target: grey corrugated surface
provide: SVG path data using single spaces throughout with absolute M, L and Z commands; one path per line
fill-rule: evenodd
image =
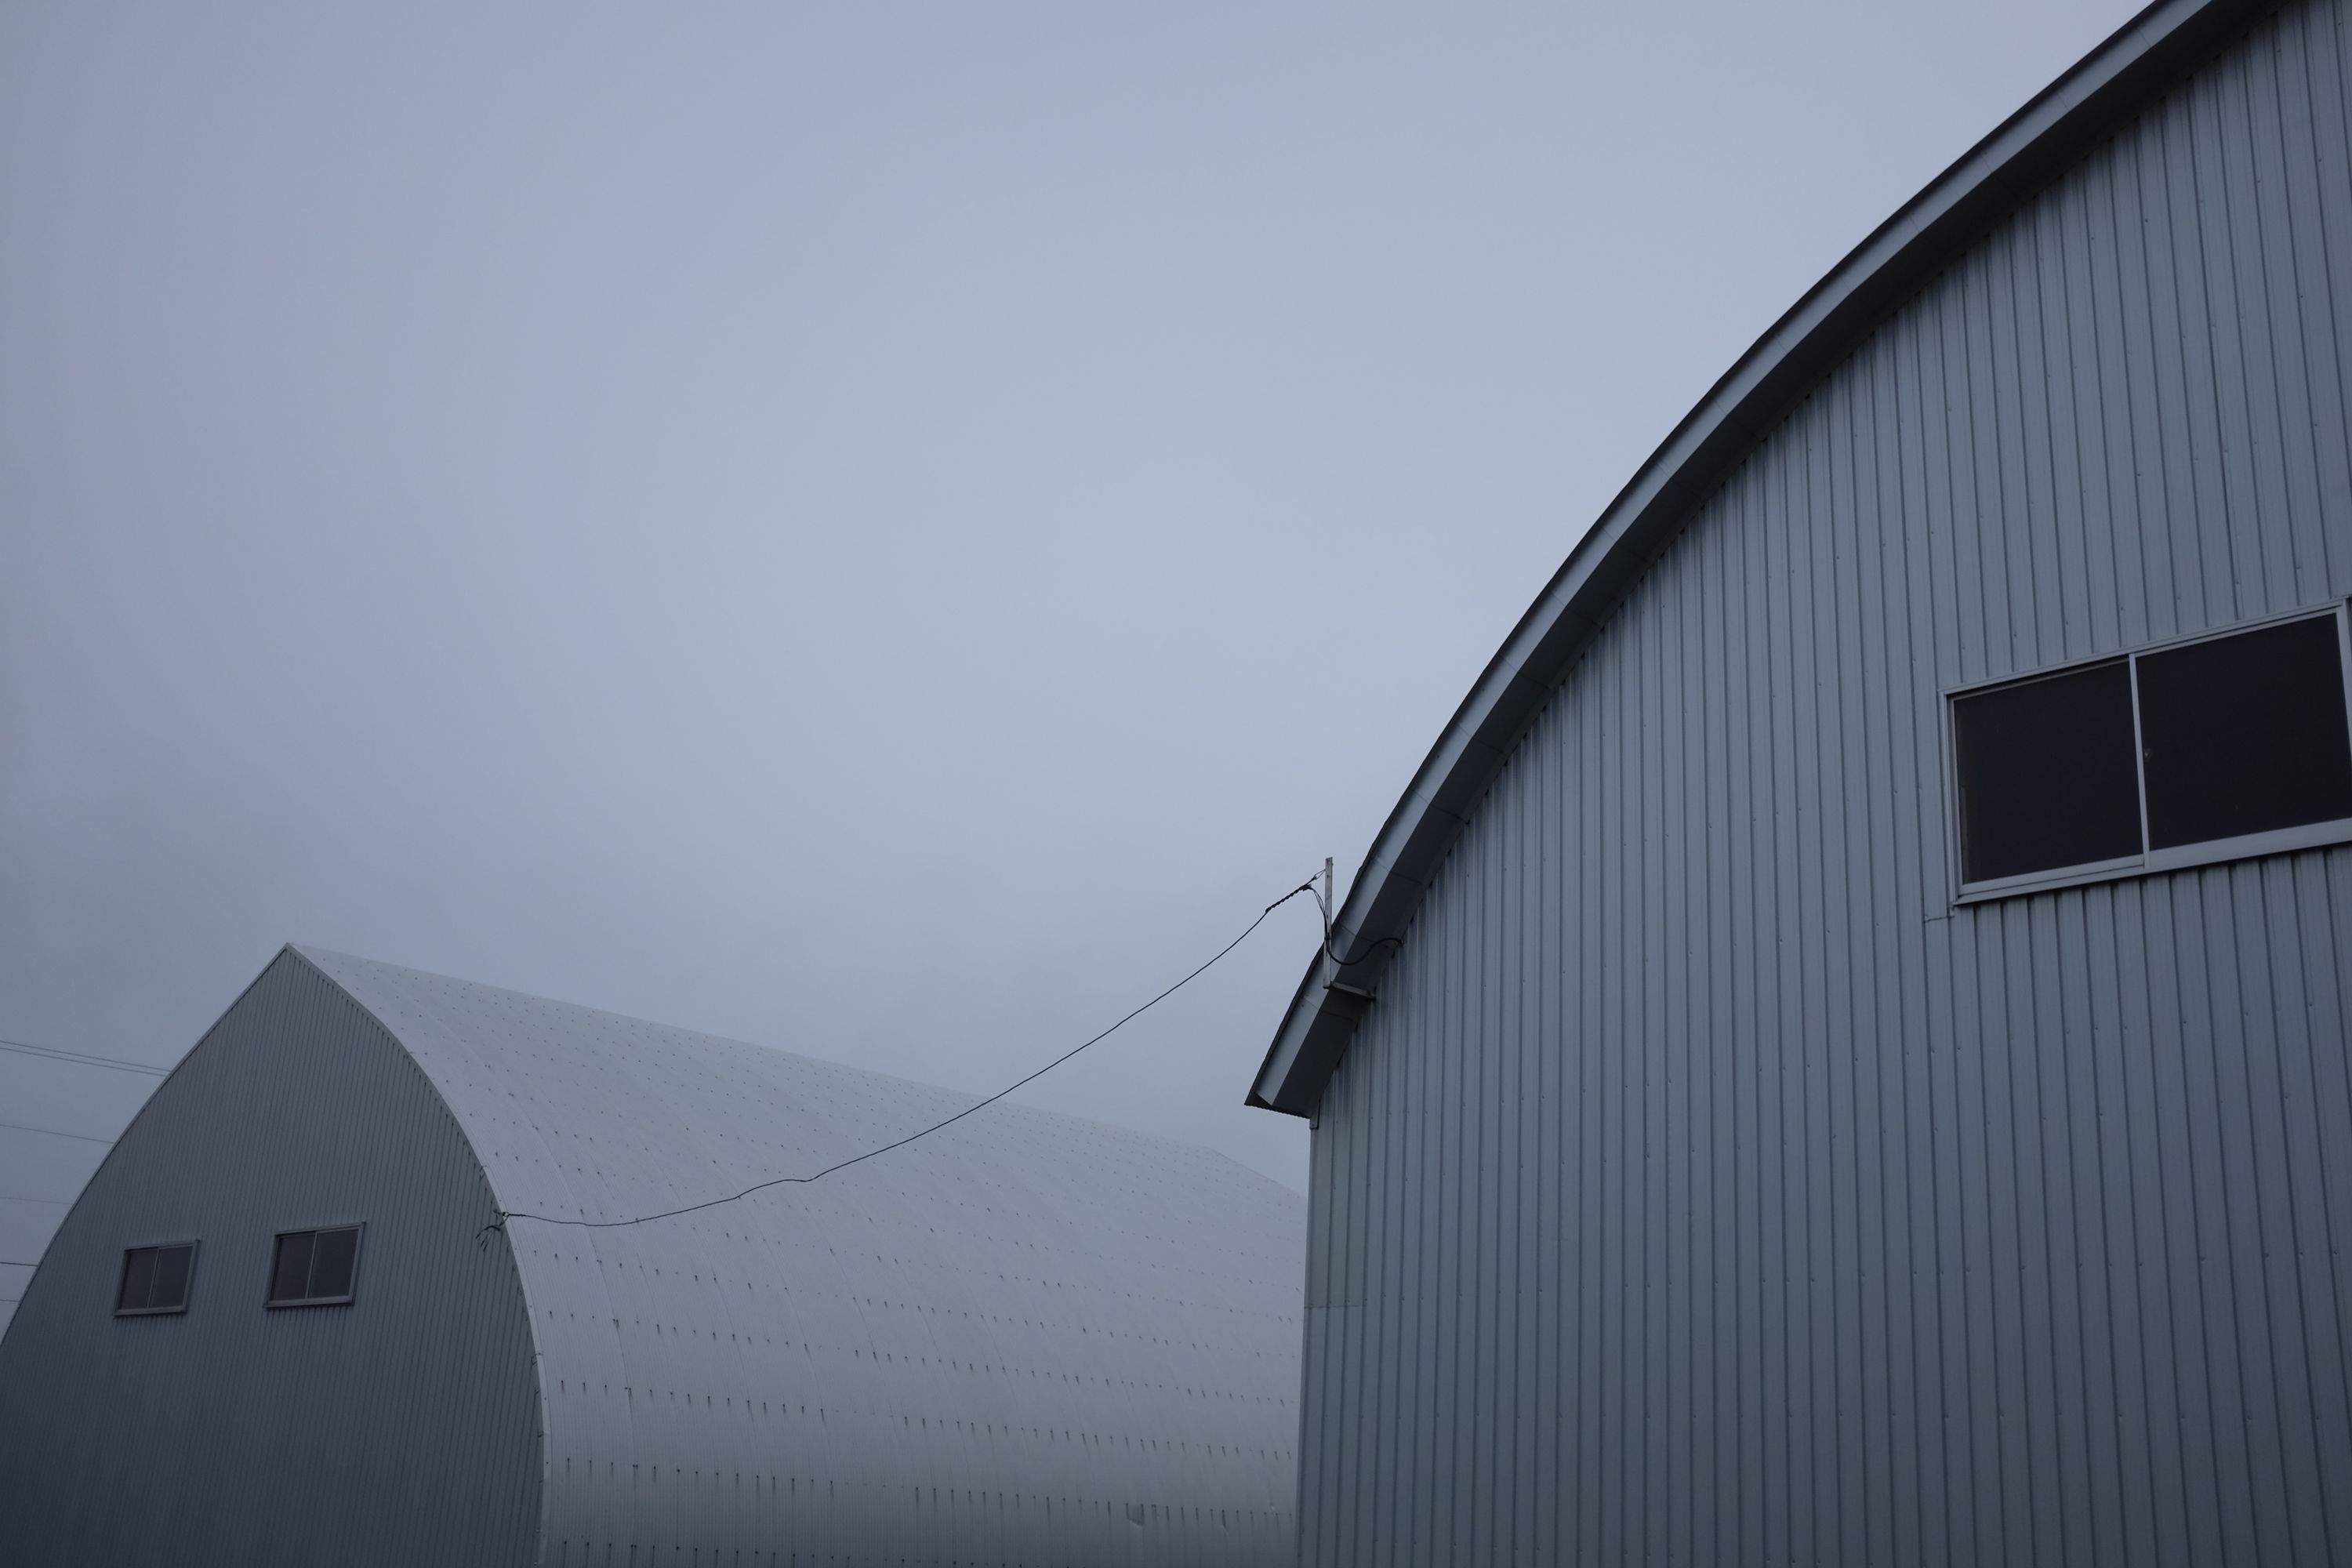
M 528 1322 L 512 1259 L 471 1241 L 488 1192 L 462 1134 L 413 1062 L 362 1011 L 290 953 L 273 963 L 153 1095 L 79 1196 L 32 1280 L 0 1354 L 0 1559 L 14 1563 L 134 1564 L 514 1563 L 528 1563 L 539 1523 L 539 1418 Z M 268 1312 L 263 1306 L 275 1231 L 353 1218 L 367 1221 L 359 1301 L 349 1307 Z M 201 1239 L 187 1314 L 119 1320 L 110 1315 L 123 1247 L 192 1238 Z
M 2055 173 L 2072 164 L 2149 100 L 2275 5 L 2276 0 L 2158 0 L 1992 132 L 1873 233 L 1769 330 L 1682 421 L 1581 538 L 1506 640 L 1444 730 L 1376 837 L 1337 913 L 1333 929 L 1357 988 L 1376 987 L 1391 951 L 1380 944 L 1408 922 L 1463 824 L 1555 687 L 1633 583 L 1689 521 L 1691 509 L 1875 328 Z M 1309 1115 L 1360 1011 L 1353 994 L 1326 988 L 1323 961 L 1310 963 L 1271 1044 L 1248 1100 L 1296 1115 Z
M 928 1140 L 824 1180 L 648 1226 L 593 1231 L 513 1220 L 510 1237 L 533 1318 L 548 1419 L 547 1562 L 688 1562 L 1096 1564 L 1273 1563 L 1291 1561 L 1304 1203 L 1279 1186 L 1210 1152 L 1003 1103 Z M 388 1026 L 430 1075 L 488 1168 L 501 1206 L 597 1219 L 671 1208 L 827 1163 L 937 1121 L 971 1098 L 849 1068 L 337 954 L 302 951 Z
M 2352 359 L 2352 189 L 2344 7 L 2321 3 L 2272 18 L 1997 227 L 1802 400 L 1636 584 L 1471 813 L 1321 1104 L 1313 1160 L 1301 1552 L 1311 1563 L 1632 1561 L 2273 1563 L 2352 1560 L 2352 850 L 2316 851 L 1953 910 L 1938 691 L 1947 687 L 2352 594 L 2352 475 L 2344 391 Z

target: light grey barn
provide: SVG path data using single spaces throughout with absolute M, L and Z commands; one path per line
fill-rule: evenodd
M 1339 917 L 1337 957 L 1309 970 L 1254 1088 L 1255 1101 L 1314 1119 L 1299 1505 L 1302 1559 L 1315 1564 L 1552 1563 L 2352 1563 L 2352 755 L 2347 744 L 2344 615 L 2352 585 L 2352 47 L 2343 0 L 2272 6 L 2164 0 L 2032 101 L 1865 241 L 1727 374 L 1596 522 L 1480 678 L 1384 826 Z
M 287 948 L 184 1060 L 125 1131 L 56 1235 L 0 1349 L 0 1560 L 23 1563 L 718 1565 L 1277 1563 L 1290 1561 L 1304 1203 L 1214 1153 L 1008 1103 L 830 1177 L 645 1225 L 590 1230 L 519 1217 L 486 1232 L 498 1209 L 598 1221 L 675 1208 L 846 1158 L 972 1104 L 972 1098 L 845 1067 L 315 950 Z

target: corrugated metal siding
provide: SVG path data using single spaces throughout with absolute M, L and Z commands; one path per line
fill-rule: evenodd
M 515 1218 L 509 1228 L 531 1314 L 548 1414 L 547 1562 L 814 1563 L 1265 1564 L 1292 1562 L 1304 1205 L 1296 1194 L 1213 1152 L 1019 1105 L 1000 1104 L 937 1135 L 824 1180 L 642 1226 L 591 1231 Z M 497 1187 L 464 1234 L 501 1207 L 599 1219 L 646 1214 L 726 1194 L 776 1175 L 814 1171 L 968 1107 L 973 1097 L 786 1053 L 338 954 L 304 951 L 414 1053 L 458 1119 Z
M 489 1194 L 464 1136 L 413 1061 L 351 1000 L 291 955 L 280 955 L 155 1094 L 89 1184 L 50 1246 L 0 1352 L 0 1558 L 11 1563 L 115 1564 L 522 1564 L 531 1560 L 541 1521 L 540 1412 L 523 1295 L 509 1255 L 472 1242 Z M 357 1219 L 368 1225 L 352 1306 L 269 1311 L 264 1305 L 276 1230 Z M 200 1243 L 187 1314 L 117 1320 L 110 1313 L 125 1247 L 194 1238 Z
M 1302 1556 L 1312 1563 L 1669 1561 L 2253 1563 L 2352 1560 L 2352 1092 L 2345 1046 L 2352 974 L 2352 850 L 2316 851 L 1953 910 L 1939 692 L 1948 687 L 2351 594 L 2352 153 L 2343 6 L 2291 6 L 2037 197 L 1902 310 L 1773 432 L 1633 590 L 1473 814 L 1322 1101 L 1314 1145 L 1301 1476 Z

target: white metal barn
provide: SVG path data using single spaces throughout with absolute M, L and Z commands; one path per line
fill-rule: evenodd
M 2352 1562 L 2352 752 L 2347 739 L 2346 616 L 2352 570 L 2352 21 L 2344 0 L 2162 0 L 2020 111 L 1865 241 L 1732 368 L 1599 519 L 1486 669 L 1381 831 L 1339 917 L 1338 958 L 1309 970 L 1254 1088 L 1256 1102 L 1314 1118 L 1299 1514 L 1307 1563 L 2230 1563 Z
M 600 1221 L 675 1208 L 844 1159 L 966 1108 L 973 1099 L 856 1069 L 316 950 L 287 948 L 153 1094 L 58 1230 L 0 1348 L 0 1561 L 28 1563 L 658 1565 L 1277 1563 L 1290 1559 L 1304 1204 L 1282 1187 L 1214 1153 L 1008 1103 L 837 1174 L 649 1224 L 591 1230 L 519 1217 L 486 1232 L 498 1209 Z

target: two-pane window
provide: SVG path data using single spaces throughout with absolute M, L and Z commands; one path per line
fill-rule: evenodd
M 1962 895 L 2009 891 L 2069 877 L 2158 870 L 2352 837 L 2352 722 L 2347 722 L 2345 636 L 2338 610 L 2128 655 L 1953 696 L 1951 707 L 1958 796 Z
M 268 1300 L 271 1307 L 333 1304 L 351 1301 L 362 1227 L 351 1226 L 282 1233 L 278 1236 Z
M 118 1288 L 117 1316 L 185 1312 L 187 1305 L 196 1244 L 191 1242 L 163 1246 L 135 1247 L 125 1250 Z
M 280 1233 L 276 1237 L 267 1303 L 270 1307 L 337 1304 L 352 1301 L 362 1226 L 353 1225 Z M 120 1316 L 185 1312 L 187 1309 L 196 1243 L 131 1247 L 124 1251 L 115 1311 Z

